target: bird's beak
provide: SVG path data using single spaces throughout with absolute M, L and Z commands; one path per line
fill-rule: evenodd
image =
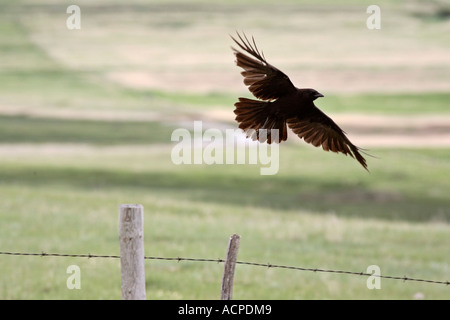
M 324 97 L 324 95 L 318 92 L 317 93 L 315 96 L 316 99 L 320 97 Z

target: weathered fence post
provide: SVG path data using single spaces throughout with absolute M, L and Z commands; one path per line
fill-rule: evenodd
M 221 300 L 231 300 L 232 298 L 233 284 L 235 268 L 240 241 L 240 236 L 234 233 L 229 240 L 224 267 L 222 283 L 221 290 Z
M 143 210 L 143 206 L 138 204 L 123 204 L 119 206 L 119 230 L 120 250 L 122 289 L 122 300 L 146 300 L 145 279 L 144 256 Z

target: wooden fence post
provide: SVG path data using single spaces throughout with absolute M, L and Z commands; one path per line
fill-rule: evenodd
M 120 250 L 122 289 L 122 300 L 146 300 L 145 277 L 144 254 L 143 212 L 143 206 L 138 204 L 123 204 L 119 206 L 119 230 Z
M 231 300 L 232 298 L 233 284 L 235 268 L 240 241 L 240 236 L 234 233 L 229 240 L 224 267 L 222 283 L 221 290 L 221 300 Z

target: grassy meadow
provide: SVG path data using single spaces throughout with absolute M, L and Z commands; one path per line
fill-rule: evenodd
M 67 5 L 51 0 L 35 2 L 25 0 L 1 2 L 0 16 L 0 252 L 21 252 L 118 255 L 118 205 L 125 203 L 141 203 L 145 210 L 145 252 L 147 256 L 223 259 L 230 234 L 236 233 L 242 236 L 238 260 L 292 266 L 365 272 L 369 265 L 379 265 L 382 274 L 443 281 L 450 279 L 450 120 L 450 44 L 448 36 L 450 25 L 444 1 L 401 3 L 382 2 L 382 30 L 370 31 L 365 27 L 367 1 L 348 0 L 340 2 L 272 1 L 136 1 L 78 1 L 82 13 L 80 30 L 66 29 Z M 268 60 L 290 75 L 296 85 L 316 88 L 326 96 L 316 102 L 327 114 L 344 118 L 348 116 L 384 117 L 386 125 L 373 128 L 371 123 L 350 123 L 349 138 L 375 156 L 367 158 L 370 174 L 350 157 L 328 153 L 299 141 L 293 134 L 280 147 L 279 171 L 276 175 L 260 176 L 260 165 L 175 165 L 171 159 L 171 134 L 177 127 L 191 130 L 194 120 L 203 120 L 207 127 L 235 128 L 233 106 L 238 96 L 250 97 L 233 62 L 229 36 L 237 29 L 254 35 Z M 8 256 L 0 254 L 0 299 L 121 299 L 119 259 Z M 237 265 L 233 299 L 450 299 L 450 287 L 445 285 L 382 279 L 380 290 L 368 290 L 367 277 Z M 223 264 L 146 260 L 147 299 L 219 299 Z M 81 290 L 67 289 L 67 267 L 76 264 L 81 269 Z M 404 146 L 401 138 L 435 139 L 432 147 L 426 143 Z M 396 143 L 384 145 L 375 139 L 381 134 Z M 417 119 L 439 119 L 421 126 Z M 397 125 L 388 124 L 393 117 L 403 120 Z

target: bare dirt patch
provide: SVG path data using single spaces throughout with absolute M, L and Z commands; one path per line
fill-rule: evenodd
M 393 69 L 389 70 L 376 71 L 370 70 L 300 70 L 295 70 L 288 72 L 292 81 L 299 87 L 320 87 L 322 91 L 331 92 L 347 93 L 408 92 L 414 93 L 421 92 L 448 92 L 450 85 L 450 73 L 444 76 L 441 69 L 428 70 L 424 69 L 406 70 Z M 227 71 L 212 71 L 180 72 L 167 70 L 163 72 L 131 71 L 112 72 L 105 75 L 108 80 L 126 87 L 136 89 L 153 89 L 174 92 L 206 93 L 213 92 L 239 92 L 243 90 L 242 78 L 239 74 L 240 70 L 231 65 Z

